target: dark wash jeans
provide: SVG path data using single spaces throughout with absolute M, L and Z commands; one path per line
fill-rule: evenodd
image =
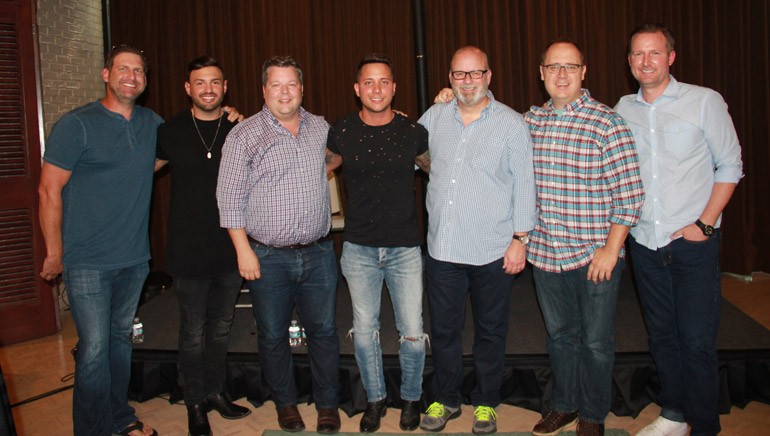
M 651 250 L 629 238 L 633 266 L 644 316 L 650 338 L 650 349 L 661 383 L 661 390 L 657 399 L 662 408 L 661 415 L 669 419 L 686 422 L 692 426 L 691 435 L 716 435 L 720 430 L 718 407 L 718 395 L 719 391 L 716 340 L 720 322 L 721 288 L 719 261 L 720 234 L 718 230 L 715 235 L 702 242 L 688 241 L 680 238 L 657 250 Z
M 132 407 L 128 405 L 128 388 L 131 372 L 132 345 L 130 339 L 134 317 L 145 280 L 150 270 L 147 261 L 133 266 L 110 270 L 65 268 L 63 278 L 67 288 L 71 312 L 78 334 L 78 346 L 73 394 L 73 415 L 74 435 L 105 435 L 116 434 L 137 420 Z
M 180 312 L 179 341 L 179 361 L 184 384 L 184 398 L 187 405 L 201 404 L 207 397 L 224 391 L 226 374 L 226 360 L 236 301 L 240 291 L 243 280 L 238 270 L 208 278 L 174 278 L 174 285 L 178 296 Z
M 337 408 L 339 404 L 339 341 L 336 328 L 336 297 L 338 276 L 336 258 L 331 240 L 304 248 L 277 248 L 251 243 L 260 263 L 261 279 L 248 281 L 258 331 L 258 349 L 261 366 L 272 398 L 277 408 L 297 404 L 297 391 L 294 379 L 292 352 L 289 343 L 288 329 L 292 314 L 292 309 L 296 305 L 301 324 L 305 328 L 308 344 L 308 354 L 313 383 L 313 396 L 317 408 Z
M 462 344 L 462 331 L 465 318 L 466 296 L 470 293 L 474 325 L 474 336 L 473 351 L 475 371 L 475 386 L 471 394 L 472 405 L 496 407 L 500 402 L 500 391 L 504 366 L 505 350 L 508 328 L 510 300 L 514 276 L 505 274 L 502 267 L 502 258 L 488 264 L 479 266 L 440 261 L 428 256 L 426 264 L 428 301 L 430 313 L 432 358 L 434 367 L 432 386 L 434 400 L 450 407 L 459 407 L 461 403 L 461 386 L 463 381 Z
M 615 355 L 614 324 L 621 275 L 625 265 L 624 259 L 618 259 L 609 280 L 595 283 L 587 278 L 588 265 L 571 271 L 549 272 L 533 267 L 533 273 L 538 299 L 548 334 L 547 344 L 553 377 L 553 386 L 551 410 L 568 413 L 578 411 L 581 419 L 589 422 L 603 423 L 610 409 L 612 397 L 612 373 Z

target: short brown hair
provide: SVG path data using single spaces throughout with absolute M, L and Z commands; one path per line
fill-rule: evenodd
M 113 46 L 108 56 L 105 61 L 105 69 L 111 70 L 114 63 L 115 58 L 119 55 L 125 53 L 129 53 L 138 55 L 141 59 L 146 75 L 148 68 L 148 63 L 146 58 L 143 53 L 143 51 L 133 46 L 124 44 L 119 44 L 121 45 Z
M 282 68 L 289 67 L 293 67 L 295 70 L 298 76 L 300 84 L 303 84 L 303 74 L 301 69 L 299 65 L 291 56 L 285 55 L 280 55 L 278 56 L 273 56 L 268 59 L 263 63 L 262 70 L 262 81 L 263 85 L 267 85 L 267 70 L 271 67 L 278 67 Z
M 631 42 L 636 35 L 643 33 L 662 33 L 666 39 L 668 51 L 670 52 L 674 51 L 675 44 L 675 40 L 671 31 L 666 25 L 659 23 L 649 22 L 640 25 L 633 30 L 629 38 L 628 51 L 629 55 L 631 52 Z

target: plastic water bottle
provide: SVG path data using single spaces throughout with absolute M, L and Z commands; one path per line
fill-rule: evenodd
M 301 333 L 300 328 L 296 320 L 292 320 L 289 329 L 289 342 L 290 346 L 295 347 L 301 345 Z
M 137 316 L 133 321 L 133 326 L 132 330 L 131 339 L 133 343 L 138 344 L 143 343 L 144 341 L 143 325 Z

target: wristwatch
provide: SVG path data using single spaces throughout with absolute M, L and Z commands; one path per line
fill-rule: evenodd
M 529 240 L 528 235 L 520 235 L 522 236 L 516 235 L 514 233 L 513 238 L 514 239 L 518 241 L 523 245 L 526 246 L 529 242 Z
M 710 237 L 715 234 L 715 230 L 713 226 L 705 224 L 699 219 L 695 220 L 695 225 L 700 228 L 704 235 L 708 237 Z

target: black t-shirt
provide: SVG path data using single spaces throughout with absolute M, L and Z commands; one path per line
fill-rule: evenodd
M 415 158 L 428 150 L 428 131 L 422 126 L 397 113 L 391 122 L 382 126 L 371 126 L 364 124 L 356 111 L 347 115 L 335 123 L 330 130 L 327 146 L 331 151 L 342 156 L 343 160 L 342 168 L 347 196 L 344 237 L 346 241 L 362 245 L 381 247 L 404 247 L 421 245 L 421 237 L 419 233 L 414 186 Z
M 235 124 L 228 121 L 224 112 L 211 152 L 211 159 L 207 158 L 207 146 L 212 145 L 219 120 L 207 121 L 195 120 L 206 145 L 205 147 L 197 131 L 190 110 L 186 109 L 158 128 L 157 148 L 156 155 L 158 159 L 168 160 L 171 174 L 171 198 L 168 225 L 167 258 L 166 272 L 174 276 L 188 278 L 204 278 L 238 270 L 235 250 L 226 229 L 220 227 L 216 193 L 217 180 L 222 148 L 226 137 Z

